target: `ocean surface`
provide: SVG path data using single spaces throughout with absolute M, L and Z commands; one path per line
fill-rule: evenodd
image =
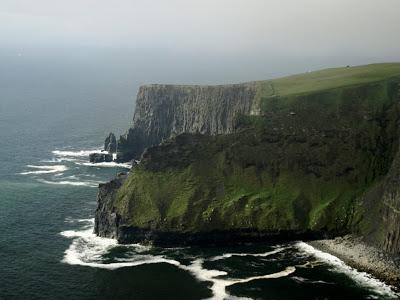
M 133 104 L 131 100 L 116 100 L 109 97 L 110 92 L 100 93 L 102 87 L 95 84 L 86 85 L 84 90 L 77 84 L 72 84 L 47 87 L 30 85 L 27 80 L 24 84 L 11 87 L 3 82 L 0 107 L 0 299 L 238 299 L 397 299 L 390 287 L 364 273 L 352 269 L 336 258 L 313 248 L 302 241 L 283 244 L 263 244 L 221 248 L 208 247 L 161 248 L 144 245 L 119 245 L 113 240 L 96 237 L 93 233 L 94 212 L 96 207 L 97 184 L 110 180 L 118 172 L 127 170 L 128 165 L 109 163 L 94 165 L 87 162 L 88 154 L 101 148 L 101 144 L 108 132 L 113 131 L 120 134 L 128 127 L 132 116 Z

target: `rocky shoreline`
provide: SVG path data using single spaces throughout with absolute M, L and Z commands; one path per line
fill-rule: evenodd
M 307 242 L 312 246 L 320 250 L 331 254 L 339 258 L 352 267 L 357 268 L 355 269 L 369 273 L 396 288 L 398 292 L 400 289 L 400 258 L 391 256 L 385 252 L 364 243 L 361 238 L 350 235 L 346 235 L 346 236 L 333 239 L 318 240 Z

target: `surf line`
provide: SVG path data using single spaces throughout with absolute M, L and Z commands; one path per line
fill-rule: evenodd
M 68 249 L 64 251 L 64 257 L 60 262 L 72 265 L 76 265 L 113 270 L 126 267 L 132 267 L 149 264 L 167 263 L 190 273 L 199 281 L 212 283 L 211 289 L 212 295 L 211 299 L 223 299 L 231 296 L 226 291 L 226 287 L 236 284 L 246 283 L 251 281 L 258 280 L 278 278 L 287 276 L 295 272 L 296 266 L 290 266 L 281 271 L 275 273 L 245 278 L 241 279 L 235 278 L 220 278 L 223 276 L 228 276 L 227 272 L 219 270 L 210 270 L 203 267 L 204 259 L 200 258 L 194 260 L 189 265 L 185 265 L 176 260 L 168 258 L 163 255 L 152 255 L 141 253 L 150 249 L 140 244 L 124 245 L 124 247 L 132 247 L 137 254 L 129 258 L 124 258 L 123 261 L 116 262 L 104 263 L 102 256 L 106 254 L 114 247 L 119 246 L 116 240 L 96 236 L 93 232 L 93 219 L 89 219 L 87 226 L 77 231 L 70 230 L 59 233 L 68 238 L 72 238 L 72 242 Z M 273 251 L 257 254 L 260 256 L 267 256 L 280 251 L 281 247 Z
M 387 297 L 394 299 L 398 299 L 398 295 L 393 290 L 390 286 L 368 274 L 368 273 L 359 271 L 349 266 L 343 261 L 337 257 L 328 253 L 319 250 L 308 244 L 304 242 L 297 242 L 295 245 L 296 248 L 303 252 L 316 258 L 320 262 L 325 263 L 330 266 L 332 270 L 339 273 L 343 273 L 353 280 L 358 284 L 366 288 L 368 288 L 381 295 Z M 305 267 L 304 266 L 297 266 L 299 267 Z

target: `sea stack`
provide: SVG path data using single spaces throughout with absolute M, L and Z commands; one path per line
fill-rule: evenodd
M 111 132 L 106 138 L 104 142 L 104 148 L 101 152 L 95 153 L 91 153 L 89 156 L 89 161 L 93 163 L 110 162 L 114 161 L 113 160 L 113 153 L 116 153 L 117 147 L 117 141 L 115 135 Z
M 117 141 L 115 135 L 112 133 L 110 133 L 106 138 L 104 144 L 104 150 L 108 152 L 109 153 L 116 153 L 117 147 Z

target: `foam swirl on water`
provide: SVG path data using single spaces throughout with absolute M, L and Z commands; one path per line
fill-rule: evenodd
M 152 247 L 138 244 L 126 245 L 118 245 L 116 240 L 96 236 L 93 232 L 94 219 L 85 219 L 73 220 L 69 217 L 65 222 L 72 223 L 82 223 L 86 225 L 80 230 L 69 230 L 61 232 L 64 237 L 72 239 L 70 246 L 65 252 L 62 262 L 72 265 L 76 265 L 113 270 L 119 268 L 141 266 L 139 265 L 166 263 L 188 272 L 194 276 L 198 281 L 205 282 L 211 282 L 212 299 L 231 299 L 235 298 L 226 291 L 226 288 L 233 285 L 246 283 L 257 280 L 263 280 L 274 279 L 289 276 L 296 272 L 296 267 L 302 268 L 303 265 L 286 266 L 283 270 L 274 273 L 244 278 L 230 278 L 228 272 L 216 269 L 208 269 L 204 267 L 204 261 L 212 262 L 230 258 L 234 256 L 243 257 L 247 256 L 260 257 L 262 258 L 274 255 L 289 249 L 295 249 L 308 256 L 315 257 L 321 263 L 326 264 L 331 267 L 334 271 L 346 274 L 355 281 L 359 285 L 369 289 L 375 293 L 384 297 L 396 299 L 396 294 L 392 291 L 390 287 L 366 274 L 358 271 L 348 266 L 339 259 L 331 255 L 315 249 L 306 243 L 300 242 L 293 245 L 277 246 L 274 250 L 261 253 L 226 253 L 218 256 L 206 257 L 197 257 L 188 264 L 169 257 L 161 252 L 154 254 L 149 253 Z M 127 252 L 124 257 L 111 259 L 105 258 L 114 247 L 122 247 L 126 248 Z M 293 279 L 299 282 L 308 280 L 294 275 Z M 327 282 L 315 281 L 315 283 L 329 284 Z
M 275 273 L 238 279 L 227 278 L 228 273 L 224 271 L 203 268 L 203 264 L 206 258 L 198 258 L 194 260 L 189 264 L 184 264 L 175 259 L 168 258 L 164 255 L 155 255 L 147 253 L 152 247 L 138 244 L 124 245 L 118 245 L 116 240 L 96 236 L 93 232 L 94 219 L 86 219 L 74 220 L 67 218 L 66 223 L 86 223 L 82 230 L 75 231 L 71 230 L 64 231 L 60 233 L 64 237 L 72 239 L 72 243 L 64 253 L 63 263 L 112 270 L 127 267 L 133 267 L 148 264 L 166 263 L 191 273 L 198 281 L 212 282 L 211 290 L 213 295 L 211 299 L 220 299 L 235 298 L 226 292 L 226 287 L 236 284 L 246 283 L 255 280 L 278 278 L 288 276 L 295 272 L 296 268 L 292 266 L 287 267 L 283 270 Z M 111 262 L 106 262 L 104 256 L 110 252 L 115 247 L 124 247 L 133 253 L 128 257 L 120 258 L 116 258 Z M 283 250 L 283 247 L 270 252 L 255 254 L 242 254 L 266 257 Z M 208 259 L 209 261 L 218 260 L 214 258 Z M 242 256 L 239 252 L 238 256 Z
M 287 247 L 279 247 L 274 250 L 264 253 L 225 253 L 222 255 L 217 256 L 210 258 L 210 261 L 215 261 L 230 258 L 234 256 L 247 257 L 245 256 L 262 257 L 266 257 L 271 255 L 276 254 L 283 251 L 287 249 Z
M 44 165 L 40 166 L 36 165 L 27 165 L 27 167 L 33 169 L 38 169 L 34 171 L 25 171 L 18 174 L 24 175 L 35 174 L 46 174 L 62 172 L 68 170 L 68 168 L 64 165 Z

